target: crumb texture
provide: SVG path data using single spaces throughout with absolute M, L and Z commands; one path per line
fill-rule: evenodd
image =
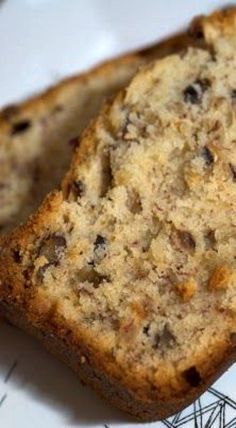
M 83 339 L 108 374 L 112 373 L 128 389 L 146 400 L 185 397 L 188 390 L 196 390 L 214 373 L 235 344 L 236 298 L 236 226 L 235 217 L 236 195 L 236 64 L 234 41 L 230 43 L 229 34 L 224 40 L 224 32 L 213 31 L 213 25 L 210 19 L 206 25 L 207 36 L 213 44 L 209 49 L 190 47 L 184 51 L 154 62 L 139 71 L 126 90 L 118 94 L 114 101 L 107 104 L 97 119 L 83 135 L 80 148 L 76 152 L 71 168 L 62 185 L 60 206 L 47 208 L 44 219 L 30 235 L 29 244 L 12 252 L 13 264 L 20 265 L 26 279 L 30 278 L 31 295 L 29 307 L 39 311 L 36 303 L 41 301 L 40 318 L 44 309 L 47 317 L 56 312 L 75 335 Z M 22 285 L 28 297 L 29 280 Z M 221 49 L 222 44 L 227 42 L 227 49 Z
M 97 122 L 93 131 L 84 138 L 97 139 L 93 153 L 74 169 L 66 184 L 65 198 L 58 213 L 56 227 L 41 238 L 34 256 L 34 283 L 54 299 L 58 298 L 60 303 L 79 328 L 88 333 L 93 342 L 99 336 L 99 343 L 117 363 L 133 373 L 142 373 L 146 381 L 164 394 L 199 384 L 206 368 L 217 358 L 218 348 L 235 329 L 236 304 L 235 285 L 236 264 L 235 259 L 236 234 L 235 213 L 236 196 L 234 170 L 236 166 L 235 75 L 234 70 L 236 65 L 234 51 L 226 58 L 221 55 L 214 56 L 207 51 L 191 48 L 183 55 L 174 55 L 146 67 L 135 77 L 125 93 L 121 94 Z

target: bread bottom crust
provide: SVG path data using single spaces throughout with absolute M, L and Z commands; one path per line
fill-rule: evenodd
M 235 361 L 235 356 L 236 352 L 228 358 L 227 363 L 223 362 L 216 377 L 205 380 L 207 381 L 190 393 L 188 397 L 179 398 L 172 402 L 164 402 L 157 399 L 152 401 L 139 399 L 116 381 L 111 379 L 103 372 L 90 363 L 90 358 L 87 351 L 83 346 L 79 347 L 68 346 L 66 339 L 56 334 L 52 334 L 48 330 L 38 327 L 33 326 L 29 321 L 22 310 L 6 302 L 0 302 L 0 313 L 4 313 L 5 318 L 12 324 L 25 331 L 42 343 L 44 347 L 47 351 L 69 367 L 76 373 L 82 382 L 92 387 L 104 400 L 125 412 L 130 414 L 136 419 L 142 421 L 151 421 L 162 420 L 182 410 L 190 404 L 202 394 L 209 386 L 217 378 Z

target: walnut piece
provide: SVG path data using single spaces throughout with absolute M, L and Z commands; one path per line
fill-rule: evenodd
M 184 302 L 186 302 L 190 300 L 196 292 L 197 290 L 197 284 L 194 278 L 190 278 L 188 281 L 181 283 L 177 284 L 176 286 L 178 291 Z
M 211 275 L 209 279 L 208 285 L 209 289 L 222 290 L 227 289 L 229 285 L 229 283 L 232 273 L 228 266 L 224 265 L 215 268 Z

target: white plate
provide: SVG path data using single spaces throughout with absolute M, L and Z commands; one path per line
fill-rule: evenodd
M 1 44 L 0 67 L 0 105 L 15 101 L 36 92 L 61 78 L 86 68 L 104 59 L 133 48 L 143 46 L 155 40 L 161 39 L 185 26 L 194 15 L 208 12 L 221 5 L 227 4 L 228 1 L 171 0 L 165 1 L 149 0 L 48 0 L 3 0 L 0 4 L 0 38 Z M 87 388 L 81 385 L 72 372 L 50 356 L 32 339 L 10 326 L 0 325 L 0 428 L 47 428 L 72 426 L 81 427 L 127 427 L 136 427 L 126 415 L 109 407 Z M 168 421 L 150 424 L 151 427 L 218 428 L 236 428 L 236 367 L 233 367 L 196 404 Z

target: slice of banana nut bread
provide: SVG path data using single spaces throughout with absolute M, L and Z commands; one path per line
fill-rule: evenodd
M 127 89 L 106 105 L 99 116 L 83 135 L 80 148 L 76 151 L 71 167 L 62 185 L 62 190 L 50 194 L 38 213 L 23 227 L 4 240 L 1 253 L 0 290 L 0 304 L 11 321 L 28 330 L 42 341 L 48 349 L 76 370 L 80 377 L 100 392 L 104 397 L 117 406 L 143 419 L 163 418 L 178 410 L 193 400 L 234 360 L 236 352 L 236 232 L 235 217 L 236 195 L 236 74 L 236 10 L 215 14 L 198 22 L 198 31 L 204 34 L 209 49 L 190 48 L 179 54 L 169 56 L 146 67 L 137 74 Z
M 67 79 L 44 93 L 18 105 L 11 105 L 0 111 L 0 203 L 1 207 L 0 216 L 0 233 L 3 234 L 22 222 L 39 206 L 46 194 L 58 185 L 69 166 L 73 147 L 68 144 L 69 140 L 77 137 L 100 107 L 103 100 L 127 85 L 139 66 L 148 62 L 150 58 L 159 57 L 180 49 L 195 40 L 190 35 L 180 34 L 164 42 L 158 44 L 149 49 L 124 56 L 106 63 L 89 72 Z

